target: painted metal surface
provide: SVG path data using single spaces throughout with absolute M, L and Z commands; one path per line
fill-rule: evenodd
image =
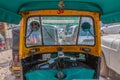
M 108 34 L 110 35 L 102 36 L 102 50 L 106 60 L 107 66 L 116 72 L 116 73 L 120 74 L 120 69 L 119 71 L 120 67 L 120 63 L 119 65 L 120 57 L 120 34 Z
M 41 10 L 39 11 L 31 11 L 26 13 L 22 13 L 23 18 L 21 22 L 21 25 L 20 30 L 21 28 L 20 35 L 20 58 L 24 58 L 30 55 L 29 52 L 31 50 L 37 49 L 38 51 L 34 54 L 49 52 L 57 52 L 57 50 L 59 47 L 63 48 L 63 51 L 66 52 L 81 52 L 86 53 L 86 52 L 82 50 L 85 48 L 87 48 L 91 50 L 91 51 L 87 53 L 97 56 L 101 56 L 101 52 L 100 41 L 101 43 L 100 38 L 100 26 L 99 13 L 91 12 L 81 11 L 69 10 L 65 10 L 64 13 L 60 14 L 57 13 L 57 10 Z M 25 38 L 26 21 L 28 17 L 33 16 L 38 16 L 36 15 L 46 16 L 44 15 L 51 16 L 55 15 L 58 16 L 91 16 L 95 22 L 94 25 L 96 26 L 94 27 L 95 29 L 96 38 L 95 42 L 95 46 L 42 46 L 36 47 L 26 48 L 25 45 L 25 40 L 24 36 Z

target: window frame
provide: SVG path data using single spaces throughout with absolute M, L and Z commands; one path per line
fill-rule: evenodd
M 27 27 L 27 23 L 29 22 L 27 22 L 29 18 L 34 17 L 39 17 L 40 19 L 39 18 L 40 22 L 39 20 L 41 31 L 40 29 L 41 33 L 40 31 L 41 35 L 42 40 L 41 38 L 42 41 L 42 44 L 40 45 L 35 45 L 27 47 L 26 43 L 26 39 L 24 37 L 25 43 L 26 48 L 34 47 L 45 46 L 91 46 L 92 47 L 96 45 L 96 35 L 94 38 L 94 45 L 79 45 L 78 43 L 78 39 L 79 37 L 78 36 L 80 31 L 81 21 L 82 17 L 90 17 L 91 18 L 93 22 L 94 34 L 96 33 L 95 30 L 95 22 L 93 17 L 92 16 L 78 15 L 79 19 L 78 29 L 77 32 L 78 30 L 77 35 L 76 43 L 72 45 L 44 45 L 43 36 L 42 26 L 41 17 L 45 16 L 49 16 L 47 15 L 42 15 L 44 16 L 40 15 L 33 15 L 35 16 L 31 16 L 27 17 L 26 21 L 25 30 L 25 35 L 26 37 Z M 77 17 L 73 15 L 69 16 L 70 15 L 66 16 L 60 16 L 54 15 L 50 15 L 50 17 L 54 16 L 55 17 Z

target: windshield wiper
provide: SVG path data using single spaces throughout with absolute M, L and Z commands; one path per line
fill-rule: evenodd
M 44 28 L 46 31 L 49 37 L 55 41 L 57 44 L 58 42 L 58 40 L 57 42 L 55 38 L 53 38 L 53 37 L 48 31 L 45 27 Z
M 26 36 L 24 37 L 26 38 L 30 37 L 30 36 L 33 32 L 33 30 L 31 30 L 31 32 Z
M 96 37 L 96 35 L 95 35 L 89 30 L 90 35 L 93 35 L 91 36 Z

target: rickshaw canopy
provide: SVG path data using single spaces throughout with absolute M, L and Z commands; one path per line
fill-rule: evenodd
M 41 10 L 46 10 L 55 9 L 59 10 L 59 9 L 58 5 L 60 0 L 0 0 L 0 21 L 2 21 L 12 23 L 18 24 L 20 22 L 21 18 L 20 12 L 28 11 Z M 100 17 L 102 22 L 105 23 L 120 22 L 120 0 L 61 0 L 64 1 L 64 5 L 65 5 L 64 9 L 67 10 L 78 10 L 94 12 L 98 12 L 100 13 Z

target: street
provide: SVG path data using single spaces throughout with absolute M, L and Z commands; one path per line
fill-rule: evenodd
M 0 80 L 14 80 L 14 78 L 11 74 L 11 71 L 9 69 L 10 66 L 9 66 L 12 59 L 12 53 L 11 55 L 12 51 L 10 50 L 6 50 L 8 51 L 4 51 L 0 52 Z

